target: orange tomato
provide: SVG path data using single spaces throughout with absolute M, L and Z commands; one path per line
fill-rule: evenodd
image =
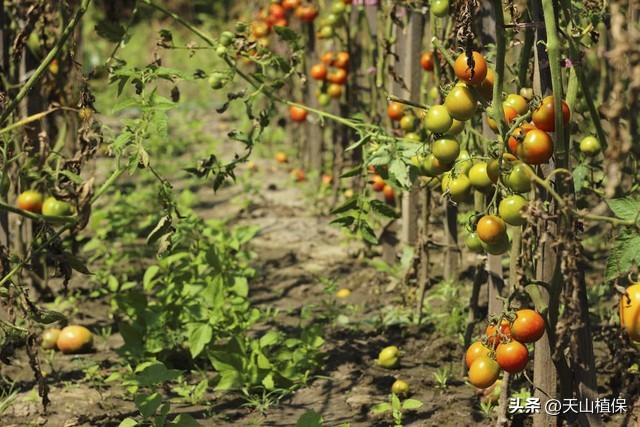
M 532 117 L 533 122 L 538 129 L 549 132 L 555 131 L 555 119 L 554 96 L 548 96 L 543 99 L 541 104 L 537 110 L 533 112 Z M 563 122 L 565 125 L 569 123 L 570 117 L 570 111 L 567 103 L 563 101 L 561 102 L 562 108 Z
M 465 52 L 459 55 L 454 64 L 454 70 L 455 74 L 460 80 L 473 85 L 478 85 L 482 83 L 487 74 L 487 64 L 483 56 L 479 52 L 473 51 L 472 56 L 474 63 L 472 70 Z
M 301 2 L 301 0 L 283 0 L 282 5 L 284 9 L 289 11 L 294 10 L 300 6 Z
M 295 106 L 290 106 L 289 111 L 291 120 L 295 122 L 304 122 L 306 119 L 308 114 L 307 110 L 301 107 Z
M 347 69 L 349 62 L 350 57 L 348 52 L 344 51 L 338 53 L 333 64 L 335 67 L 343 69 Z
M 327 67 L 322 63 L 321 63 L 313 65 L 310 69 L 310 75 L 313 79 L 322 81 L 326 79 L 327 77 Z
M 328 74 L 327 79 L 330 83 L 336 83 L 334 84 L 344 85 L 347 81 L 347 72 L 344 68 L 339 68 L 335 70 Z
M 338 84 L 330 84 L 327 88 L 327 94 L 332 98 L 336 99 L 341 97 L 343 92 L 342 86 Z
M 506 225 L 502 218 L 495 215 L 485 215 L 477 222 L 476 232 L 481 240 L 488 244 L 498 243 L 506 233 Z
M 507 343 L 503 343 L 499 344 L 496 350 L 496 361 L 501 368 L 507 372 L 512 374 L 520 372 L 525 368 L 528 361 L 529 354 L 526 346 L 519 342 L 513 340 Z
M 537 128 L 526 133 L 521 144 L 518 144 L 517 149 L 517 156 L 526 163 L 533 165 L 537 165 L 545 163 L 553 156 L 553 142 L 550 136 L 544 131 Z
M 404 105 L 400 103 L 394 102 L 390 102 L 387 109 L 387 113 L 390 119 L 394 121 L 400 121 L 404 115 Z
M 298 18 L 304 22 L 310 23 L 310 22 L 314 21 L 318 14 L 318 10 L 315 6 L 311 5 L 302 5 L 296 8 L 295 14 Z
M 269 15 L 277 21 L 286 17 L 286 12 L 283 6 L 279 4 L 275 3 L 273 3 L 269 5 Z
M 536 311 L 529 309 L 521 309 L 516 312 L 516 317 L 511 326 L 511 335 L 513 339 L 523 343 L 528 343 L 535 342 L 543 336 L 545 331 L 545 322 L 543 317 Z
M 479 340 L 470 345 L 465 354 L 465 362 L 468 369 L 476 359 L 481 356 L 488 356 L 491 351 L 490 349 L 483 345 Z
M 332 65 L 334 62 L 336 57 L 334 52 L 330 51 L 326 52 L 321 56 L 321 62 L 325 64 L 326 65 Z
M 477 357 L 470 367 L 468 374 L 469 382 L 475 387 L 483 389 L 489 387 L 495 383 L 499 376 L 500 369 L 498 363 L 494 360 L 487 356 Z
M 91 333 L 86 327 L 75 325 L 71 325 L 62 329 L 59 334 L 56 344 L 58 349 L 63 353 L 68 354 L 73 354 L 83 352 L 89 350 L 93 343 L 93 338 Z
M 501 341 L 503 336 L 509 338 L 511 337 L 511 328 L 509 322 L 505 319 L 503 319 L 500 324 L 500 329 L 499 334 L 497 330 L 496 325 L 492 324 L 488 325 L 485 331 L 485 335 L 487 336 L 487 343 L 491 348 L 495 348 Z
M 390 185 L 386 184 L 383 189 L 383 193 L 385 200 L 388 204 L 394 204 L 395 202 L 395 193 L 394 189 Z
M 434 67 L 434 63 L 433 54 L 432 52 L 425 52 L 421 55 L 420 62 L 420 63 L 422 67 L 425 71 L 433 71 Z
M 383 178 L 379 175 L 374 175 L 372 178 L 372 189 L 376 192 L 382 192 L 385 187 L 385 183 Z
M 23 192 L 17 197 L 16 202 L 18 208 L 29 211 L 35 213 L 40 214 L 42 210 L 43 200 L 43 196 L 40 192 L 33 190 L 28 190 Z

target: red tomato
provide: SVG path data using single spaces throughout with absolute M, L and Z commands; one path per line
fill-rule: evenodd
M 530 309 L 521 309 L 516 312 L 516 318 L 511 327 L 511 335 L 513 339 L 523 343 L 529 343 L 534 342 L 541 338 L 545 331 L 545 322 L 543 317 L 535 311 Z
M 395 193 L 394 189 L 390 185 L 386 184 L 383 189 L 383 192 L 385 200 L 388 204 L 394 204 L 395 202 Z
M 313 65 L 310 69 L 310 75 L 313 79 L 322 81 L 326 79 L 327 77 L 327 67 L 322 63 L 318 63 L 320 64 Z
M 347 81 L 347 72 L 345 69 L 339 68 L 334 71 L 328 74 L 327 79 L 330 83 L 336 83 L 334 84 L 344 85 Z
M 420 63 L 422 67 L 425 71 L 433 71 L 434 67 L 433 53 L 431 52 L 424 52 L 421 57 L 420 59 Z
M 519 342 L 512 340 L 511 342 L 499 344 L 496 350 L 496 360 L 499 366 L 508 373 L 518 373 L 524 369 L 528 361 L 529 354 L 526 346 Z
M 350 57 L 348 52 L 344 51 L 338 53 L 333 64 L 335 67 L 343 69 L 347 69 L 349 62 Z
M 286 17 L 286 12 L 284 8 L 284 7 L 279 4 L 275 3 L 271 3 L 269 7 L 269 15 L 275 19 L 276 21 L 282 19 Z
M 532 120 L 536 127 L 544 131 L 551 132 L 555 131 L 555 115 L 554 100 L 553 96 L 547 96 L 542 101 L 540 106 L 532 115 Z M 562 108 L 563 122 L 565 125 L 569 123 L 570 117 L 570 111 L 568 105 L 562 100 Z
M 286 10 L 294 10 L 300 6 L 301 2 L 301 0 L 283 0 L 282 5 L 282 7 Z
M 387 111 L 389 118 L 394 121 L 400 121 L 404 115 L 404 105 L 400 103 L 395 102 L 391 102 L 388 106 Z

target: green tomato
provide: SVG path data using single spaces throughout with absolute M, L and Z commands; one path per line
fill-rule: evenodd
M 235 37 L 233 33 L 229 31 L 225 31 L 221 33 L 220 38 L 220 44 L 226 47 L 230 46 L 233 42 L 234 38 Z
M 507 223 L 514 226 L 522 226 L 526 221 L 521 212 L 526 209 L 528 202 L 525 198 L 520 195 L 512 195 L 503 199 L 500 203 L 498 209 L 498 214 Z
M 489 176 L 487 172 L 487 162 L 479 162 L 472 166 L 468 173 L 471 184 L 475 189 L 481 192 L 488 192 L 493 187 L 493 182 Z
M 461 174 L 449 179 L 447 185 L 447 190 L 449 191 L 451 200 L 452 200 L 458 203 L 461 203 L 468 199 L 471 193 L 471 184 L 469 178 L 465 174 Z
M 477 100 L 469 88 L 464 85 L 455 85 L 445 98 L 444 104 L 450 116 L 454 119 L 461 121 L 469 120 L 475 114 L 477 105 Z
M 468 174 L 470 169 L 473 165 L 473 162 L 468 151 L 466 150 L 461 150 L 455 163 L 454 168 L 456 172 L 464 174 Z
M 401 129 L 407 132 L 412 132 L 416 130 L 418 125 L 418 119 L 414 116 L 410 114 L 405 114 L 401 119 L 399 124 Z
M 449 1 L 447 0 L 431 0 L 430 6 L 431 8 L 432 13 L 436 16 L 441 18 L 447 16 L 449 12 Z
M 395 346 L 388 346 L 383 349 L 379 354 L 378 359 L 378 364 L 383 367 L 388 368 L 393 368 L 397 366 L 399 359 L 399 349 Z
M 520 193 L 528 193 L 531 189 L 531 181 L 529 177 L 525 166 L 521 164 L 516 164 L 512 169 L 508 176 L 507 175 L 506 183 L 513 192 Z
M 446 133 L 446 136 L 454 136 L 459 134 L 464 130 L 465 126 L 465 122 L 454 119 L 453 120 L 452 125 Z
M 407 382 L 398 379 L 392 384 L 391 391 L 392 393 L 400 396 L 405 395 L 409 392 L 409 385 Z
M 332 98 L 326 93 L 320 93 L 317 98 L 318 102 L 320 106 L 326 106 L 330 104 Z
M 333 26 L 337 24 L 340 20 L 340 17 L 334 13 L 328 14 L 324 22 L 329 26 Z
M 409 132 L 403 136 L 405 137 L 403 138 L 410 140 L 414 142 L 422 142 L 422 138 L 418 133 L 414 132 Z
M 423 122 L 425 127 L 430 131 L 434 133 L 444 133 L 448 131 L 451 127 L 453 123 L 453 120 L 449 113 L 444 105 L 436 105 L 429 108 L 424 117 Z
M 507 252 L 510 248 L 510 242 L 507 234 L 505 232 L 496 243 L 489 244 L 481 241 L 481 245 L 485 252 L 492 255 L 501 255 Z
M 343 14 L 346 10 L 346 6 L 343 2 L 338 0 L 339 1 L 334 1 L 331 7 L 331 12 L 338 15 Z
M 321 27 L 318 34 L 318 37 L 324 39 L 333 37 L 334 33 L 334 30 L 332 26 L 324 25 L 326 26 Z
M 432 143 L 432 152 L 435 157 L 440 161 L 445 164 L 453 164 L 457 158 L 460 153 L 460 146 L 456 140 L 445 138 L 441 138 Z
M 66 202 L 57 200 L 53 197 L 48 197 L 44 202 L 42 206 L 42 214 L 45 216 L 67 216 L 71 215 L 71 205 Z
M 587 136 L 580 141 L 579 147 L 580 151 L 587 156 L 591 157 L 595 156 L 601 152 L 601 146 L 599 141 L 596 137 L 592 136 Z
M 443 163 L 439 160 L 431 153 L 424 160 L 422 167 L 422 172 L 427 176 L 434 177 L 439 175 L 451 169 L 451 166 Z
M 479 238 L 476 232 L 471 232 L 465 239 L 465 244 L 470 251 L 476 253 L 482 253 L 483 251 L 482 242 Z
M 214 72 L 209 76 L 208 81 L 211 88 L 215 90 L 218 90 L 224 87 L 226 83 L 226 76 L 222 73 L 218 72 Z

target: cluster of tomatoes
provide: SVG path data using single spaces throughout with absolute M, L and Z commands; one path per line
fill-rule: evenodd
M 545 331 L 545 323 L 543 317 L 535 311 L 530 309 L 517 310 L 514 315 L 506 315 L 498 322 L 489 324 L 482 339 L 475 342 L 467 349 L 465 356 L 465 362 L 468 369 L 468 378 L 470 383 L 477 388 L 484 389 L 493 385 L 498 379 L 501 369 L 511 374 L 515 374 L 523 371 L 529 361 L 529 353 L 526 344 L 533 343 L 541 338 Z
M 16 202 L 17 207 L 20 209 L 41 215 L 50 216 L 67 216 L 72 214 L 72 208 L 70 204 L 66 202 L 58 200 L 53 197 L 44 198 L 41 192 L 33 190 L 28 190 L 23 192 L 17 197 Z
M 320 62 L 312 66 L 309 71 L 311 78 L 321 83 L 321 86 L 316 94 L 318 102 L 321 106 L 325 106 L 329 104 L 332 99 L 338 99 L 342 96 L 348 77 L 349 53 L 345 51 L 338 52 L 328 51 L 323 54 Z
M 385 181 L 382 175 L 377 171 L 375 167 L 371 166 L 369 169 L 369 174 L 372 176 L 370 181 L 372 190 L 378 193 L 382 193 L 384 197 L 386 203 L 391 205 L 395 204 L 395 191 L 393 187 L 387 183 Z
M 300 0 L 284 0 L 280 1 L 272 1 L 267 9 L 261 9 L 258 14 L 257 18 L 251 24 L 251 34 L 259 43 L 265 46 L 268 45 L 268 36 L 271 32 L 274 26 L 279 26 L 284 27 L 288 26 L 290 17 L 294 16 L 304 22 L 313 22 L 319 14 L 318 8 L 312 4 L 304 3 Z
M 348 7 L 352 2 L 351 0 L 334 0 L 329 9 L 327 14 L 321 17 L 319 21 L 319 28 L 317 32 L 317 37 L 320 39 L 327 39 L 332 38 L 335 34 L 335 28 L 346 25 L 346 18 Z

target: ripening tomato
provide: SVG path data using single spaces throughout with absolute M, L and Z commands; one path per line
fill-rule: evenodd
M 409 114 L 405 114 L 400 120 L 399 124 L 401 129 L 407 132 L 412 132 L 416 130 L 418 125 L 418 120 L 415 115 Z
M 451 200 L 456 202 L 461 203 L 468 199 L 471 193 L 471 185 L 468 177 L 464 174 L 460 174 L 452 178 L 450 178 L 447 183 L 446 190 L 449 192 Z
M 384 189 L 385 185 L 385 181 L 384 180 L 381 176 L 377 174 L 373 176 L 371 181 L 372 185 L 372 189 L 376 192 L 380 192 Z
M 327 67 L 322 63 L 321 63 L 313 65 L 310 69 L 310 75 L 313 79 L 322 81 L 326 79 L 327 77 Z
M 516 110 L 509 106 L 503 104 L 503 110 L 505 122 L 509 124 L 516 118 L 518 114 Z M 488 113 L 486 120 L 488 125 L 494 132 L 498 132 L 498 127 L 497 123 Z
M 383 193 L 385 200 L 388 204 L 394 204 L 395 202 L 395 193 L 394 189 L 390 185 L 386 184 L 383 189 Z
M 445 98 L 444 104 L 448 112 L 452 118 L 461 121 L 465 121 L 470 119 L 476 111 L 477 105 L 477 101 L 471 90 L 465 85 L 460 85 L 458 84 L 452 88 Z
M 93 337 L 90 331 L 85 327 L 77 325 L 71 325 L 62 329 L 58 337 L 56 344 L 58 349 L 65 354 L 74 354 L 84 352 L 91 349 L 93 342 Z
M 550 136 L 545 131 L 537 129 L 535 129 L 526 133 L 522 143 L 517 146 L 517 156 L 523 161 L 528 164 L 537 165 L 545 163 L 553 156 L 553 142 Z
M 288 161 L 288 157 L 286 153 L 282 152 L 277 152 L 275 155 L 275 159 L 277 163 L 282 164 L 287 163 Z
M 321 57 L 321 62 L 328 66 L 333 64 L 335 60 L 335 53 L 331 51 L 329 51 L 324 53 Z
M 481 241 L 478 237 L 476 232 L 471 232 L 473 233 L 468 234 L 466 238 L 465 239 L 465 244 L 470 251 L 474 253 L 482 253 L 483 250 Z
M 521 226 L 527 221 L 523 218 L 522 213 L 527 208 L 528 202 L 525 198 L 519 195 L 511 195 L 506 197 L 500 202 L 498 210 L 500 216 L 507 223 L 514 226 Z
M 489 387 L 495 383 L 499 376 L 500 369 L 498 363 L 494 360 L 487 356 L 479 356 L 474 360 L 469 369 L 468 374 L 469 382 L 476 387 L 482 389 Z
M 485 215 L 477 222 L 476 231 L 478 233 L 478 237 L 484 242 L 489 244 L 498 243 L 503 236 L 506 235 L 506 225 L 503 219 L 495 215 Z
M 529 354 L 526 346 L 519 342 L 513 340 L 507 343 L 502 343 L 498 345 L 495 354 L 498 365 L 505 371 L 512 374 L 520 372 L 525 368 L 529 358 Z
M 620 322 L 622 327 L 633 341 L 640 341 L 640 283 L 635 283 L 625 289 L 625 294 L 620 297 L 619 310 Z
M 465 354 L 465 362 L 468 369 L 472 364 L 478 357 L 485 356 L 489 356 L 491 350 L 485 346 L 479 341 L 475 341 L 474 343 L 470 345 Z
M 289 109 L 290 117 L 292 121 L 297 122 L 303 122 L 306 120 L 308 112 L 304 108 L 292 105 Z
M 528 101 L 523 96 L 516 94 L 508 94 L 503 104 L 512 108 L 516 111 L 518 115 L 525 115 L 528 111 Z
M 297 182 L 301 182 L 305 180 L 306 178 L 305 172 L 301 169 L 299 168 L 295 168 L 291 171 L 291 175 L 293 179 Z
M 478 162 L 471 167 L 468 174 L 472 185 L 477 191 L 483 192 L 487 192 L 491 190 L 493 186 L 493 182 L 489 176 L 487 170 L 488 166 L 486 162 Z
M 420 62 L 420 63 L 422 67 L 425 71 L 433 71 L 434 67 L 434 63 L 433 54 L 432 52 L 425 52 L 421 55 Z
M 478 88 L 478 90 L 482 98 L 486 101 L 492 100 L 493 96 L 493 87 L 495 76 L 495 74 L 493 70 L 489 68 L 487 71 L 487 75 Z
M 336 298 L 343 299 L 348 298 L 351 294 L 351 290 L 347 288 L 341 288 L 335 293 Z
M 521 309 L 516 312 L 516 317 L 511 326 L 511 335 L 513 339 L 523 343 L 531 343 L 536 341 L 544 335 L 545 329 L 545 322 L 543 317 L 536 311 L 529 309 Z
M 35 213 L 40 214 L 42 210 L 43 200 L 43 196 L 40 192 L 33 190 L 28 190 L 23 192 L 17 197 L 16 202 L 18 208 L 29 211 Z
M 432 152 L 435 157 L 441 162 L 445 164 L 453 164 L 457 158 L 460 153 L 460 146 L 458 142 L 452 139 L 445 138 L 441 138 L 433 142 L 432 147 Z
M 490 179 L 494 184 L 497 183 L 500 176 L 500 163 L 498 159 L 492 159 L 487 165 L 487 174 Z
M 430 0 L 430 9 L 432 13 L 436 16 L 441 18 L 447 16 L 449 12 L 449 0 Z
M 487 337 L 487 344 L 493 349 L 501 342 L 503 338 L 511 338 L 511 330 L 509 322 L 505 319 L 502 319 L 500 323 L 500 330 L 498 334 L 495 324 L 489 324 L 485 330 L 485 334 Z
M 518 147 L 522 142 L 526 134 L 531 130 L 536 128 L 532 125 L 524 123 L 519 127 L 515 128 L 509 137 L 508 142 L 508 148 L 510 153 L 517 156 L 518 151 Z
M 400 103 L 394 102 L 390 102 L 387 109 L 387 113 L 389 118 L 394 121 L 400 121 L 404 115 L 404 105 Z
M 453 120 L 449 113 L 447 109 L 444 105 L 436 105 L 430 107 L 425 114 L 423 121 L 425 127 L 430 131 L 434 133 L 444 133 L 448 131 L 451 127 L 453 123 Z
M 332 98 L 336 99 L 341 97 L 343 92 L 343 89 L 341 85 L 332 83 L 327 88 L 327 94 Z
M 279 20 L 285 18 L 286 16 L 286 12 L 283 6 L 279 4 L 275 3 L 273 3 L 269 5 L 269 15 L 275 19 L 275 20 Z
M 297 9 L 300 5 L 301 4 L 301 0 L 283 0 L 282 5 L 284 9 L 289 11 Z
M 493 243 L 488 243 L 481 241 L 482 248 L 487 254 L 496 255 L 502 255 L 510 250 L 511 243 L 507 234 L 505 233 L 501 235 L 498 241 Z
M 301 5 L 296 8 L 295 15 L 301 20 L 309 23 L 315 20 L 318 14 L 318 10 L 315 6 L 311 5 Z
M 512 169 L 507 178 L 506 182 L 509 187 L 513 191 L 517 193 L 528 193 L 531 189 L 531 179 L 527 170 L 525 166 L 521 164 L 516 164 Z
M 536 127 L 544 131 L 551 132 L 555 131 L 555 119 L 554 96 L 548 96 L 543 99 L 541 104 L 537 110 L 532 113 L 532 120 Z M 561 102 L 562 108 L 563 121 L 564 125 L 568 124 L 570 119 L 570 111 L 568 105 L 563 101 Z
M 422 164 L 422 171 L 426 176 L 433 177 L 437 176 L 451 169 L 452 166 L 444 163 L 439 160 L 431 153 L 425 157 L 425 159 Z
M 57 328 L 47 328 L 43 333 L 41 337 L 41 347 L 44 349 L 55 349 L 57 345 L 57 341 L 60 334 L 61 330 Z
M 473 51 L 472 56 L 474 64 L 472 70 L 465 52 L 459 55 L 454 64 L 454 71 L 457 78 L 464 82 L 474 85 L 481 85 L 487 74 L 487 64 L 483 56 L 479 52 Z
M 588 156 L 592 157 L 597 155 L 601 150 L 601 146 L 599 141 L 596 137 L 592 136 L 587 136 L 580 141 L 579 148 L 580 152 Z
M 350 57 L 348 52 L 344 51 L 337 53 L 335 60 L 333 64 L 335 67 L 343 69 L 347 69 L 349 64 Z
M 259 39 L 265 37 L 269 34 L 270 31 L 269 26 L 265 21 L 254 21 L 251 25 L 251 32 L 253 36 L 257 39 Z
M 53 197 L 49 197 L 42 203 L 42 215 L 49 216 L 67 216 L 71 215 L 72 211 L 71 205 L 64 201 L 58 200 Z
M 343 85 L 347 82 L 347 72 L 345 69 L 339 68 L 328 74 L 327 79 L 330 83 L 338 84 Z

